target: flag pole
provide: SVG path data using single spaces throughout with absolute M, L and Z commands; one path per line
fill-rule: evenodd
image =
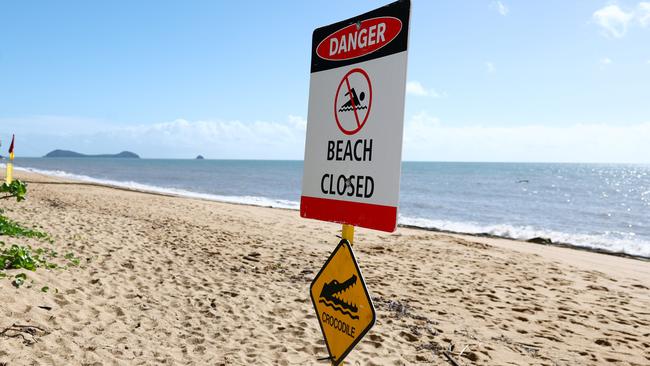
M 15 135 L 12 136 L 12 141 L 9 150 L 9 160 L 7 164 L 6 165 L 6 184 L 9 185 L 12 183 L 13 179 L 13 167 L 14 153 L 14 149 Z
M 12 183 L 13 179 L 13 161 L 14 160 L 10 159 L 6 166 L 6 184 L 9 185 Z

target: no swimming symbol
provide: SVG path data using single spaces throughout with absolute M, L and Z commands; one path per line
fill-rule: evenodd
M 366 71 L 360 68 L 354 68 L 347 73 L 342 79 L 338 86 L 334 100 L 334 115 L 338 127 L 345 135 L 353 135 L 362 129 L 368 119 L 372 103 L 372 87 L 370 79 Z

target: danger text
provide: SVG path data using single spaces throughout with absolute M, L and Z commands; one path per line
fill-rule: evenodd
M 361 28 L 360 30 L 356 30 L 346 34 L 342 34 L 339 38 L 332 37 L 330 40 L 329 49 L 329 56 L 333 56 L 342 53 L 353 51 L 378 44 L 386 41 L 385 37 L 386 23 L 382 23 L 376 24 L 366 28 Z

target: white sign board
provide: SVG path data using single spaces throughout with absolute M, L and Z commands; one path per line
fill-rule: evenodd
M 300 216 L 392 232 L 396 226 L 399 197 L 405 92 L 410 1 L 399 1 L 353 18 L 316 29 L 313 34 L 308 120 Z

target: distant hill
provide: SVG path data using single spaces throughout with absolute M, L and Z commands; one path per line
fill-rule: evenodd
M 140 157 L 136 154 L 132 152 L 126 151 L 121 152 L 117 154 L 108 154 L 90 155 L 82 154 L 77 152 L 65 150 L 61 150 L 57 149 L 50 152 L 43 157 L 48 158 L 132 158 L 139 159 Z
M 202 160 L 206 159 L 201 155 L 199 155 L 194 159 L 198 160 Z

